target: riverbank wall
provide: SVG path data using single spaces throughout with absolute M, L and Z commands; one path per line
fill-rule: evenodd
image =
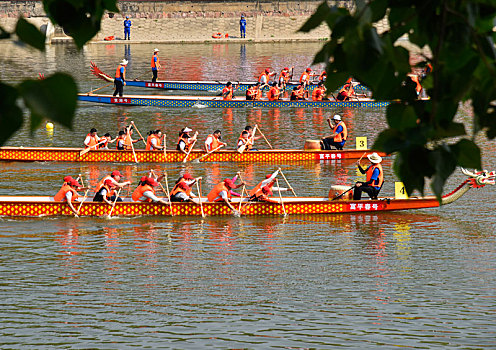
M 132 22 L 131 33 L 131 42 L 163 43 L 225 41 L 250 41 L 257 42 L 326 40 L 330 34 L 328 27 L 323 24 L 309 33 L 302 33 L 297 31 L 316 9 L 321 2 L 312 0 L 300 1 L 287 0 L 279 1 L 228 1 L 195 1 L 118 1 L 119 13 L 106 13 L 102 20 L 101 29 L 92 42 L 103 42 L 105 38 L 114 37 L 116 42 L 124 42 L 123 23 L 125 16 L 129 16 Z M 6 29 L 12 31 L 19 16 L 23 16 L 40 28 L 50 28 L 41 1 L 0 1 L 0 24 Z M 72 40 L 64 34 L 61 28 L 55 27 L 49 34 L 50 42 L 64 42 Z M 245 39 L 240 39 L 239 22 L 241 15 L 245 16 L 247 22 Z M 329 1 L 329 5 L 352 8 L 354 1 Z M 222 39 L 211 38 L 215 33 L 221 33 Z

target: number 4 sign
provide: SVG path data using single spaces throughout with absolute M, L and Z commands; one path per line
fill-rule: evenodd
M 398 199 L 408 199 L 408 195 L 404 185 L 402 182 L 395 182 L 395 198 Z

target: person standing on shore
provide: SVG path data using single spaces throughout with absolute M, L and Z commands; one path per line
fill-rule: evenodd
M 245 38 L 246 34 L 246 25 L 247 23 L 244 15 L 242 13 L 241 18 L 239 24 L 240 22 L 240 34 L 241 38 Z
M 120 64 L 116 71 L 114 82 L 115 88 L 115 92 L 114 90 L 113 96 L 117 96 L 118 93 L 120 98 L 123 96 L 123 87 L 126 83 L 125 82 L 125 78 L 126 66 L 129 62 L 127 60 L 123 59 Z
M 130 40 L 130 32 L 132 24 L 130 18 L 129 20 L 129 16 L 126 16 L 126 20 L 124 22 L 124 40 Z
M 158 69 L 160 69 L 161 68 L 160 61 L 158 57 L 159 48 L 155 48 L 154 51 L 153 55 L 151 59 L 151 68 L 153 76 L 152 78 L 152 82 L 156 82 L 158 73 Z

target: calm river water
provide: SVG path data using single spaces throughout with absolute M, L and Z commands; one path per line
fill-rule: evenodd
M 381 214 L 247 218 L 141 218 L 108 220 L 99 218 L 12 219 L 0 218 L 0 348 L 96 348 L 115 349 L 160 348 L 194 349 L 207 348 L 314 348 L 321 349 L 340 348 L 496 348 L 496 249 L 495 222 L 496 188 L 489 186 L 470 192 L 454 204 L 437 209 Z M 325 118 L 340 112 L 351 129 L 350 147 L 354 147 L 354 137 L 367 135 L 370 146 L 385 123 L 384 109 L 177 109 L 80 105 L 72 132 L 56 124 L 52 135 L 42 127 L 31 136 L 27 125 L 7 143 L 12 146 L 80 146 L 91 126 L 113 135 L 133 119 L 142 133 L 159 127 L 166 131 L 170 148 L 180 128 L 190 126 L 204 136 L 218 128 L 231 146 L 245 125 L 258 123 L 275 148 L 301 148 L 306 139 L 317 139 L 329 132 Z M 280 166 L 299 195 L 326 196 L 330 184 L 350 184 L 358 179 L 353 161 L 297 164 L 136 164 L 1 163 L 0 195 L 54 195 L 65 175 L 80 175 L 92 184 L 115 168 L 134 181 L 151 168 L 168 171 L 172 182 L 184 169 L 204 178 L 204 194 L 221 179 L 241 171 L 252 185 Z M 267 66 L 277 68 L 294 65 L 299 75 L 322 44 L 296 44 L 160 45 L 160 56 L 165 69 L 161 78 L 192 80 L 252 80 Z M 1 80 L 13 82 L 58 70 L 70 72 L 78 82 L 81 93 L 106 85 L 89 74 L 90 60 L 94 62 L 111 75 L 122 58 L 129 58 L 128 78 L 149 76 L 148 65 L 154 45 L 92 45 L 79 52 L 71 46 L 52 46 L 44 53 L 2 42 L 0 46 Z M 478 136 L 487 169 L 496 170 L 495 142 Z M 393 196 L 395 179 L 390 158 L 384 162 L 387 182 L 382 194 Z M 456 187 L 464 178 L 459 171 L 450 179 L 446 192 Z M 462 111 L 458 117 L 471 129 L 469 112 Z M 125 92 L 145 93 L 127 88 Z

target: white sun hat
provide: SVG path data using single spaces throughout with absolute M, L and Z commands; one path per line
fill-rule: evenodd
M 190 132 L 193 130 L 188 127 L 185 127 L 183 130 L 183 132 L 188 133 L 186 132 Z
M 129 62 L 125 59 L 124 58 L 121 62 L 121 65 L 127 65 L 128 63 Z
M 375 151 L 374 153 L 367 155 L 367 158 L 373 163 L 377 164 L 381 162 L 382 161 L 382 157 L 380 157 Z
M 336 114 L 335 116 L 334 114 L 333 120 L 336 120 L 341 121 L 342 120 L 340 115 Z
M 155 47 L 154 52 L 159 52 L 159 50 L 160 49 L 156 48 Z

